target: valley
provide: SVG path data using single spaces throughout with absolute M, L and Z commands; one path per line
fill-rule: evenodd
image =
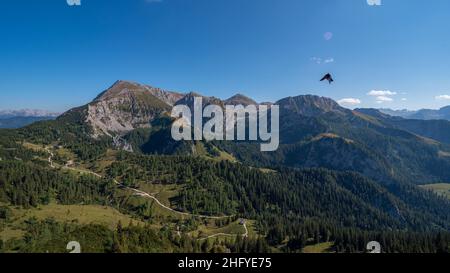
M 450 146 L 430 136 L 424 136 L 375 112 L 346 110 L 330 99 L 307 95 L 282 99 L 276 103 L 280 105 L 280 149 L 269 153 L 260 151 L 258 141 L 174 141 L 170 135 L 170 126 L 175 121 L 167 115 L 172 105 L 193 102 L 193 94 L 167 91 L 131 82 L 118 81 L 89 104 L 69 110 L 55 120 L 38 122 L 21 129 L 0 131 L 0 221 L 1 251 L 12 252 L 64 252 L 64 240 L 79 240 L 89 251 L 100 252 L 365 252 L 365 242 L 379 240 L 387 242 L 384 248 L 390 252 L 439 252 L 450 240 L 450 201 L 442 197 L 445 187 L 432 184 L 441 181 L 449 181 Z M 205 104 L 250 103 L 251 99 L 239 95 L 224 101 L 211 97 L 203 97 Z M 421 181 L 430 181 L 430 185 L 420 185 Z
M 146 264 L 176 271 L 189 269 L 280 271 L 279 265 L 302 268 L 302 257 L 316 265 L 334 265 L 323 260 L 343 254 L 389 253 L 434 254 L 450 253 L 450 93 L 448 39 L 444 26 L 449 24 L 450 1 L 332 0 L 303 1 L 243 0 L 185 1 L 181 0 L 81 1 L 2 1 L 0 57 L 0 193 L 0 254 L 66 254 L 83 259 L 84 254 L 173 254 L 169 255 L 121 255 L 103 262 L 94 257 L 97 265 L 127 266 Z M 317 263 L 306 254 L 324 254 Z M 66 261 L 66 265 L 80 265 L 86 271 L 86 263 Z M 122 263 L 120 256 L 139 260 Z M 44 261 L 43 266 L 60 269 Z

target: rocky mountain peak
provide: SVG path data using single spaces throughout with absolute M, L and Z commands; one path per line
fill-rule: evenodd
M 302 115 L 307 116 L 314 116 L 330 112 L 339 112 L 344 113 L 349 111 L 340 106 L 337 102 L 329 98 L 312 95 L 302 95 L 300 96 L 292 97 L 288 97 L 281 100 L 276 103 L 276 104 L 280 105 L 280 109 Z
M 121 81 L 116 82 L 109 88 L 103 92 L 92 102 L 88 104 L 87 115 L 86 121 L 94 128 L 94 136 L 123 134 L 138 128 L 143 128 L 150 127 L 150 122 L 156 117 L 164 113 L 169 111 L 174 104 L 184 96 L 176 92 L 167 91 L 157 88 L 128 81 Z
M 109 100 L 115 98 L 139 95 L 147 96 L 145 95 L 151 95 L 155 97 L 169 105 L 173 106 L 176 102 L 181 99 L 184 95 L 180 93 L 176 92 L 168 91 L 158 88 L 129 81 L 120 80 L 115 82 L 112 86 L 100 94 L 94 101 L 100 101 Z
M 82 111 L 86 121 L 93 129 L 93 136 L 96 137 L 104 135 L 113 136 L 122 135 L 139 128 L 144 128 L 151 127 L 151 121 L 162 115 L 167 115 L 171 110 L 174 105 L 188 105 L 192 111 L 195 97 L 201 97 L 203 100 L 203 107 L 213 104 L 223 107 L 228 104 L 236 105 L 240 104 L 244 105 L 257 104 L 253 99 L 241 94 L 237 94 L 226 100 L 221 100 L 215 97 L 203 96 L 194 92 L 184 94 L 176 92 L 167 91 L 157 88 L 129 81 L 120 80 L 116 82 L 109 88 L 97 96 L 95 100 L 83 107 Z M 276 104 L 280 105 L 280 110 L 289 116 L 296 115 L 315 116 L 330 112 L 345 114 L 351 113 L 351 111 L 341 107 L 332 99 L 310 95 L 301 95 L 303 96 L 290 97 L 280 100 Z
M 208 105 L 214 104 L 215 105 L 224 106 L 223 101 L 215 97 L 212 97 L 204 96 L 195 92 L 191 92 L 187 94 L 186 94 L 183 98 L 176 102 L 176 105 L 186 105 L 191 108 L 192 111 L 193 107 L 195 97 L 200 97 L 202 98 L 202 102 L 204 107 Z
M 132 82 L 119 80 L 115 82 L 112 86 L 103 92 L 98 95 L 94 100 L 95 101 L 102 101 L 114 98 L 115 97 L 127 95 L 130 93 L 137 92 L 142 92 L 144 89 L 142 85 Z
M 246 106 L 251 105 L 257 105 L 257 102 L 250 98 L 242 94 L 239 94 L 239 93 L 225 100 L 225 104 L 232 105 L 242 105 Z

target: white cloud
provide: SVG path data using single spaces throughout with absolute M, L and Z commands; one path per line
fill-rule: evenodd
M 376 98 L 376 102 L 382 104 L 380 103 L 388 102 L 392 102 L 393 100 L 392 98 L 385 96 L 377 96 Z
M 343 106 L 353 106 L 361 104 L 361 100 L 360 100 L 356 98 L 343 98 L 345 99 L 338 100 L 338 103 Z
M 402 98 L 401 101 L 407 101 L 407 98 Z
M 317 64 L 321 64 L 322 62 L 322 58 L 316 57 L 312 57 L 311 60 L 312 61 L 316 63 Z
M 380 0 L 367 0 L 367 4 L 371 6 L 380 6 L 382 5 L 382 1 Z
M 450 95 L 438 95 L 440 96 L 436 96 L 435 99 L 438 100 L 450 100 Z
M 376 103 L 381 104 L 381 103 L 390 102 L 394 101 L 395 100 L 391 97 L 397 95 L 397 92 L 395 92 L 388 90 L 372 90 L 366 94 L 369 96 L 375 97 L 375 99 Z
M 398 93 L 387 90 L 374 90 L 370 91 L 367 95 L 372 96 L 391 96 L 398 95 L 396 94 Z
M 334 58 L 332 57 L 325 59 L 324 59 L 320 57 L 311 57 L 313 58 L 309 59 L 317 64 L 327 64 L 332 63 L 334 62 Z

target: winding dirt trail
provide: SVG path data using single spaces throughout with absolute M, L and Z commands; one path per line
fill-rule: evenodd
M 50 167 L 54 169 L 55 167 L 53 163 L 53 160 L 52 159 L 54 156 L 53 152 L 50 151 L 48 147 L 47 147 L 44 149 L 48 152 L 46 153 L 49 153 L 49 156 L 48 160 Z
M 233 217 L 235 215 L 227 216 L 212 216 L 188 213 L 175 210 L 165 205 L 159 200 L 154 196 L 146 192 L 133 188 L 126 186 L 115 179 L 113 181 L 119 186 L 132 191 L 136 194 L 135 195 L 154 200 L 159 206 L 171 212 L 184 216 L 196 217 L 206 219 L 224 219 Z M 61 168 L 74 171 L 93 175 L 99 178 L 103 178 L 103 176 L 99 174 L 89 170 L 83 170 L 65 166 Z M 204 238 L 200 238 L 197 240 L 204 240 L 220 236 L 233 237 L 241 235 L 242 234 L 237 234 L 217 233 Z M 45 149 L 49 154 L 48 161 L 51 168 L 56 168 L 53 163 L 53 159 L 54 155 L 52 151 L 47 147 Z M 247 239 L 249 231 L 246 224 L 246 220 L 242 220 L 244 221 L 243 226 L 246 232 L 241 236 Z M 179 229 L 177 232 L 179 233 Z
M 181 215 L 187 216 L 191 216 L 208 219 L 224 219 L 229 218 L 234 216 L 211 216 L 195 214 L 188 213 L 175 210 L 167 206 L 162 203 L 155 197 L 147 193 L 134 188 L 127 187 L 122 184 L 121 184 L 116 181 L 116 183 L 121 186 L 133 191 L 137 194 L 136 195 L 153 199 L 157 204 L 165 209 L 178 214 Z
M 243 226 L 245 230 L 245 232 L 244 234 L 235 234 L 219 233 L 211 235 L 208 236 L 204 238 L 200 238 L 198 239 L 199 241 L 221 236 L 229 237 L 233 237 L 240 236 L 240 235 L 244 238 L 247 238 L 248 236 L 248 229 L 245 222 L 244 222 Z
M 167 210 L 180 215 L 186 216 L 190 216 L 207 219 L 224 219 L 233 217 L 235 215 L 225 216 L 212 216 L 188 213 L 175 210 L 165 205 L 159 200 L 155 196 L 151 195 L 146 192 L 133 188 L 126 186 L 115 179 L 113 181 L 119 186 L 132 191 L 137 195 L 142 197 L 149 198 L 153 200 L 161 207 Z M 99 178 L 103 178 L 103 176 L 99 174 L 89 170 L 78 169 L 66 166 L 64 166 L 61 168 L 74 171 L 93 175 Z M 53 163 L 53 159 L 54 155 L 47 146 L 46 150 L 49 154 L 48 162 L 49 162 L 51 168 L 56 168 Z

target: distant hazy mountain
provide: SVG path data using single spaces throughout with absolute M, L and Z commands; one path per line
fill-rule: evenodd
M 48 117 L 16 117 L 6 118 L 4 119 L 0 118 L 0 128 L 5 129 L 14 129 L 23 127 L 31 124 L 38 121 L 48 120 L 52 120 L 56 117 L 52 117 L 46 116 Z
M 46 110 L 32 109 L 23 109 L 19 110 L 0 110 L 0 118 L 3 119 L 15 117 L 51 117 L 55 118 L 61 114 L 59 113 L 51 112 Z
M 384 113 L 376 109 L 355 109 L 355 111 L 368 115 L 376 119 L 380 123 L 386 126 L 393 126 L 397 128 L 411 132 L 418 135 L 438 141 L 443 143 L 450 144 L 450 121 L 442 119 L 438 120 L 409 119 L 396 116 L 392 116 Z
M 12 129 L 26 126 L 38 121 L 55 119 L 59 114 L 44 110 L 28 109 L 24 109 L 22 110 L 0 110 L 0 128 L 8 128 Z
M 380 109 L 379 108 L 380 112 L 393 116 L 397 116 L 410 119 L 431 120 L 450 120 L 450 106 L 446 106 L 438 110 L 428 109 L 422 109 L 417 111 L 401 110 L 384 109 Z
M 387 108 L 382 108 L 377 110 L 381 111 L 379 112 L 392 116 L 396 116 L 406 118 L 408 118 L 413 115 L 417 113 L 419 111 L 413 111 L 405 109 L 399 110 L 395 110 Z

